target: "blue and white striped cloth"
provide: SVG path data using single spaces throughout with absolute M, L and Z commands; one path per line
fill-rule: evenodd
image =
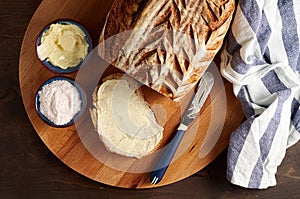
M 237 185 L 248 188 L 263 189 L 276 185 L 275 174 L 286 153 L 286 149 L 299 141 L 300 137 L 300 56 L 300 0 L 240 0 L 238 5 L 231 29 L 221 55 L 222 59 L 221 68 L 222 75 L 232 83 L 235 94 L 241 102 L 246 119 L 244 123 L 232 134 L 229 145 L 228 156 L 227 179 Z

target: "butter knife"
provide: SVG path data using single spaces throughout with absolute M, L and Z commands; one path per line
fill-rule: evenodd
M 184 114 L 182 121 L 178 128 L 175 136 L 172 140 L 168 145 L 162 156 L 159 160 L 154 170 L 151 174 L 150 179 L 151 184 L 158 184 L 162 179 L 173 158 L 176 151 L 181 141 L 184 134 L 188 128 L 188 126 L 198 115 L 203 105 L 212 89 L 214 83 L 214 79 L 213 75 L 209 72 L 205 72 L 203 76 L 202 76 L 198 85 L 196 93 L 193 98 L 188 108 Z

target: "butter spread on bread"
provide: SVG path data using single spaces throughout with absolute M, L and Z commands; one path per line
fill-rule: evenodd
M 148 104 L 144 99 L 142 95 L 141 90 L 134 81 L 128 77 L 124 78 L 120 75 L 111 75 L 96 89 L 93 95 L 93 103 L 94 107 L 92 111 L 91 110 L 94 125 L 107 150 L 125 156 L 130 157 L 141 158 L 149 154 L 155 150 L 162 138 L 163 127 L 160 126 L 157 122 L 154 114 Z

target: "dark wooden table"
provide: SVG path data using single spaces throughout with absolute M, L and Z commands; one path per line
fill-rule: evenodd
M 18 60 L 23 37 L 29 22 L 35 10 L 42 0 L 0 0 L 0 45 L 1 49 L 0 54 L 0 198 L 109 198 L 161 198 L 165 199 L 170 198 L 262 198 L 300 198 L 300 161 L 299 157 L 300 147 L 300 142 L 288 150 L 285 158 L 278 170 L 277 176 L 278 186 L 264 190 L 248 190 L 233 185 L 226 181 L 225 177 L 226 165 L 226 151 L 223 152 L 215 161 L 198 173 L 180 182 L 167 186 L 159 188 L 142 190 L 124 189 L 109 186 L 95 182 L 75 172 L 66 166 L 49 151 L 38 137 L 29 120 L 24 109 L 20 92 L 18 78 Z

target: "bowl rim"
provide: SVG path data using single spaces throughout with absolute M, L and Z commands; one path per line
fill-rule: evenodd
M 57 74 L 68 74 L 73 73 L 79 70 L 86 60 L 89 54 L 92 50 L 93 49 L 93 45 L 92 40 L 89 33 L 83 25 L 76 21 L 71 19 L 58 19 L 54 21 L 53 21 L 43 28 L 39 34 L 38 38 L 36 40 L 36 53 L 38 57 L 38 58 L 43 64 L 46 68 L 53 72 Z M 49 61 L 45 60 L 41 60 L 40 58 L 37 50 L 39 45 L 41 44 L 41 40 L 43 36 L 44 33 L 49 29 L 52 24 L 72 24 L 77 26 L 83 31 L 85 35 L 85 39 L 88 45 L 88 52 L 85 58 L 81 60 L 81 61 L 77 66 L 71 67 L 66 68 L 68 69 L 63 69 L 59 67 L 54 65 Z
M 68 127 L 72 125 L 82 116 L 85 111 L 87 104 L 87 99 L 86 94 L 84 90 L 77 81 L 69 77 L 57 76 L 56 76 L 49 79 L 42 84 L 37 91 L 35 97 L 35 108 L 39 116 L 44 122 L 53 127 L 62 128 Z M 80 96 L 81 102 L 81 108 L 80 110 L 68 123 L 61 125 L 56 124 L 50 120 L 44 115 L 41 113 L 40 108 L 40 92 L 44 87 L 45 86 L 57 80 L 63 80 L 68 82 L 72 84 L 77 90 Z

